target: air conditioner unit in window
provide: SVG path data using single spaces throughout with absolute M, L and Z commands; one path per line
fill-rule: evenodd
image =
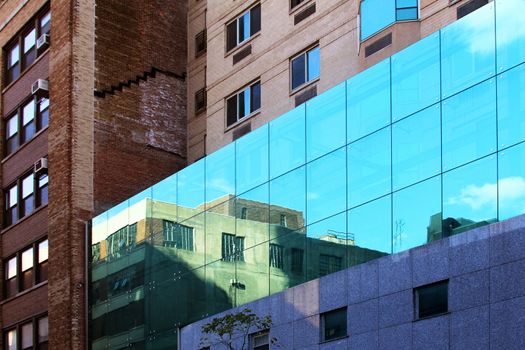
M 37 174 L 42 173 L 46 173 L 48 168 L 48 159 L 46 158 L 40 158 L 39 160 L 34 163 L 34 173 Z
M 32 94 L 37 96 L 40 97 L 47 96 L 48 92 L 48 81 L 43 79 L 39 79 L 33 83 L 31 89 Z
M 37 40 L 37 45 L 36 43 L 37 50 L 38 52 L 42 52 L 46 50 L 49 46 L 50 42 L 50 38 L 49 34 L 42 34 Z

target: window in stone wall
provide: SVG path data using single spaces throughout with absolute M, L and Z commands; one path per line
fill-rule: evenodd
M 226 25 L 226 51 L 228 52 L 245 42 L 261 30 L 261 5 L 257 4 Z
M 258 81 L 242 89 L 226 99 L 226 114 L 227 118 L 226 123 L 227 127 L 232 125 L 258 111 L 261 107 L 261 83 Z
M 347 336 L 347 307 L 342 308 L 323 313 L 321 315 L 321 341 L 329 341 L 342 338 Z
M 232 234 L 222 233 L 222 241 L 221 252 L 222 260 L 230 262 L 239 261 L 244 261 L 244 237 L 239 237 Z
M 415 314 L 418 319 L 439 315 L 448 312 L 448 280 L 419 287 L 414 290 L 414 297 L 416 310 Z
M 163 245 L 166 247 L 169 247 L 191 251 L 194 251 L 193 244 L 193 227 L 191 227 L 177 223 L 166 220 L 163 220 L 163 229 L 164 241 Z

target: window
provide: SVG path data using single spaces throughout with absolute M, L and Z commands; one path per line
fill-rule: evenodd
M 303 3 L 307 1 L 308 0 L 291 0 L 290 3 L 290 8 L 293 9 Z
M 241 210 L 241 219 L 245 219 L 243 220 L 247 219 L 247 209 L 246 207 L 242 207 Z
M 5 343 L 4 348 L 8 350 L 24 350 L 29 349 L 48 350 L 48 316 L 34 318 L 17 325 L 10 329 L 4 332 L 4 339 Z
M 195 94 L 195 113 L 196 115 L 202 112 L 206 109 L 207 101 L 207 95 L 206 90 L 207 89 L 203 88 L 198 90 Z
M 396 21 L 414 20 L 418 19 L 418 0 L 362 0 L 360 6 L 361 40 L 364 40 L 385 28 Z
M 334 256 L 332 255 L 320 254 L 319 263 L 319 272 L 320 276 L 322 276 L 339 271 L 340 269 L 341 271 L 342 263 L 342 258 L 340 257 Z
M 48 175 L 44 173 L 38 176 L 37 191 L 37 207 L 48 204 Z
M 4 274 L 5 284 L 5 297 L 8 298 L 13 296 L 22 291 L 32 287 L 36 284 L 47 281 L 48 239 L 37 242 L 26 248 L 4 262 L 5 270 Z
M 188 226 L 173 222 L 165 220 L 163 222 L 164 244 L 165 247 L 169 247 L 191 251 L 193 251 L 193 228 Z
M 256 82 L 230 97 L 226 101 L 227 126 L 232 125 L 260 109 L 261 105 L 261 89 L 260 82 Z
M 250 341 L 251 345 L 250 349 L 255 350 L 269 350 L 269 332 L 267 331 L 262 331 L 264 332 L 259 332 L 250 336 Z
M 18 220 L 18 184 L 16 184 L 7 189 L 6 194 L 6 226 L 16 223 Z
M 22 217 L 26 216 L 32 213 L 34 209 L 34 187 L 35 183 L 34 179 L 34 175 L 35 174 L 31 173 L 21 180 L 22 188 L 22 196 L 21 207 L 20 212 Z
M 280 226 L 287 227 L 287 216 L 284 214 L 280 214 Z
M 6 151 L 5 155 L 8 156 L 18 149 L 18 147 L 31 140 L 37 132 L 48 126 L 49 120 L 49 99 L 46 97 L 31 97 L 31 99 L 27 101 L 8 118 L 6 124 L 6 132 L 5 136 L 6 144 Z
M 106 238 L 107 246 L 107 253 L 108 257 L 116 258 L 120 258 L 125 252 L 127 248 L 134 245 L 136 240 L 137 230 L 137 225 L 136 223 L 128 225 L 118 230 L 110 235 Z
M 416 309 L 417 309 L 415 313 L 419 319 L 442 314 L 448 312 L 448 280 L 420 287 L 414 289 L 414 297 Z
M 226 233 L 222 233 L 222 247 L 221 252 L 223 261 L 233 262 L 236 261 L 244 261 L 244 237 L 240 237 Z
M 298 55 L 291 59 L 291 91 L 295 90 L 308 82 L 313 80 L 319 77 L 320 73 L 320 50 L 318 46 L 301 53 Z
M 304 250 L 299 248 L 291 248 L 291 271 L 292 273 L 301 274 L 303 273 L 303 260 Z
M 206 29 L 204 29 L 195 36 L 195 57 L 198 57 L 205 53 L 207 49 L 207 34 Z
M 235 19 L 226 26 L 226 51 L 228 52 L 249 39 L 255 34 L 261 30 L 261 5 L 258 4 Z
M 328 312 L 321 314 L 321 330 L 322 328 L 321 337 L 321 341 L 328 341 L 338 339 L 347 336 L 347 308 L 346 307 Z
M 283 269 L 284 265 L 284 250 L 283 246 L 276 244 L 274 244 L 270 243 L 270 248 L 269 252 L 270 256 L 269 255 L 270 266 L 276 268 Z
M 36 18 L 23 30 L 19 36 L 13 39 L 11 44 L 5 49 L 7 58 L 6 63 L 6 85 L 9 84 L 18 78 L 22 72 L 32 64 L 36 59 L 38 55 L 37 48 L 36 49 L 37 39 L 43 34 L 48 34 L 50 30 L 50 23 L 51 15 L 49 9 Z

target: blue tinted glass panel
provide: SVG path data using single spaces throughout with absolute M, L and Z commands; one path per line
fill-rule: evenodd
M 200 211 L 204 211 L 205 195 L 205 159 L 202 159 L 195 163 L 194 163 L 178 172 L 178 181 L 177 185 L 178 203 L 180 207 L 178 208 L 179 216 L 179 221 L 195 214 L 195 208 L 200 207 Z
M 389 25 L 395 21 L 395 11 L 396 5 L 395 0 L 366 0 L 361 2 L 361 40 L 365 39 Z
M 439 176 L 407 188 L 393 194 L 393 251 L 394 253 L 409 249 L 442 238 L 441 231 L 441 178 Z
M 496 149 L 496 97 L 495 80 L 494 78 L 461 93 L 443 102 L 443 114 L 442 118 L 443 136 L 443 170 L 445 171 L 481 157 L 495 151 Z
M 392 216 L 391 209 L 391 197 L 387 196 L 371 202 L 359 207 L 352 209 L 348 212 L 348 225 L 349 239 L 352 240 L 355 247 L 369 249 L 371 254 L 377 254 L 378 256 L 392 253 L 391 241 L 392 237 L 391 227 L 392 229 L 391 220 Z
M 266 183 L 240 195 L 236 198 L 235 205 L 236 229 L 236 234 L 245 238 L 244 247 L 246 248 L 251 247 L 262 242 L 266 242 L 270 239 L 269 234 L 270 213 L 269 204 L 269 184 Z M 277 224 L 277 218 L 272 221 Z
M 346 192 L 344 191 L 346 180 L 346 149 L 342 148 L 324 156 L 308 164 L 307 165 L 307 224 L 313 223 L 322 219 L 340 212 L 346 210 Z
M 270 293 L 272 294 L 305 282 L 306 280 L 306 269 L 307 259 L 306 254 L 307 250 L 306 245 L 307 238 L 304 230 L 293 231 L 284 227 L 276 225 L 270 225 L 271 235 L 275 238 L 270 241 Z M 284 251 L 286 255 L 283 261 L 283 269 L 278 266 L 278 257 L 275 253 L 279 254 L 279 250 Z M 274 251 L 272 255 L 272 245 Z
M 525 213 L 525 143 L 518 145 L 505 150 L 499 154 L 499 175 L 498 188 L 499 212 L 499 221 Z
M 418 6 L 418 0 L 396 0 L 396 2 L 397 8 L 416 7 Z
M 250 12 L 248 12 L 239 18 L 239 42 L 241 42 L 249 38 L 250 36 Z
M 397 9 L 396 12 L 396 20 L 399 21 L 410 20 L 414 20 L 418 18 L 418 9 L 416 8 L 408 8 L 404 9 Z
M 386 194 L 391 191 L 391 137 L 390 128 L 386 128 L 371 135 L 348 146 L 348 204 L 350 208 L 365 202 Z
M 497 215 L 497 195 L 496 156 L 490 156 L 466 165 L 443 175 L 443 236 L 459 233 L 475 227 L 496 221 Z
M 291 61 L 291 65 L 292 73 L 292 90 L 302 85 L 307 81 L 306 62 L 306 54 L 302 54 Z
M 227 195 L 235 195 L 235 143 L 231 143 L 206 157 L 206 207 L 212 206 L 228 199 Z
M 401 188 L 435 175 L 439 173 L 441 168 L 441 133 L 440 110 L 439 105 L 435 105 L 424 110 L 399 122 L 394 124 L 392 128 L 393 185 L 394 190 Z
M 177 174 L 174 174 L 169 177 L 159 182 L 152 187 L 152 194 L 153 202 L 152 209 L 154 213 L 158 212 L 162 212 L 164 218 L 175 222 L 178 220 L 177 205 Z
M 236 183 L 237 193 L 243 193 L 250 189 L 267 181 L 269 172 L 268 163 L 269 152 L 268 143 L 268 125 L 264 125 L 244 137 L 241 138 L 236 141 Z
M 494 8 L 493 4 L 489 4 L 469 15 L 462 18 L 441 30 L 442 66 L 442 94 L 443 98 L 447 97 L 494 75 L 495 73 L 495 45 L 494 22 Z
M 343 83 L 306 102 L 306 143 L 307 161 L 314 159 L 340 147 L 344 146 L 346 141 L 346 92 L 345 83 Z
M 349 142 L 353 141 L 385 126 L 390 122 L 390 60 L 387 59 L 348 80 L 347 83 L 347 112 L 348 118 L 347 129 L 348 127 L 347 136 Z
M 300 228 L 304 227 L 306 208 L 306 173 L 304 166 L 270 181 L 270 208 L 272 217 L 276 217 L 282 214 L 286 214 L 286 223 L 282 225 L 292 230 L 296 230 Z
M 398 53 L 392 57 L 392 119 L 396 120 L 422 109 L 430 105 L 439 101 L 440 95 L 440 79 L 439 34 L 435 33 Z
M 250 100 L 251 94 L 250 88 L 246 88 L 240 96 L 243 100 L 243 108 L 244 109 L 240 110 L 240 116 L 238 117 L 243 117 L 249 115 L 251 112 L 251 104 Z
M 305 163 L 305 107 L 304 104 L 270 122 L 269 126 L 270 130 L 270 177 L 273 178 L 280 175 Z
M 321 48 L 317 47 L 308 52 L 307 54 L 308 58 L 308 75 L 307 80 L 309 81 L 318 78 L 320 74 L 320 49 Z
M 506 70 L 525 61 L 525 30 L 523 14 L 525 13 L 525 2 L 521 0 L 496 0 L 496 33 L 498 71 Z
M 525 66 L 521 65 L 500 75 L 497 80 L 498 88 L 498 136 L 499 148 L 501 149 L 525 140 Z

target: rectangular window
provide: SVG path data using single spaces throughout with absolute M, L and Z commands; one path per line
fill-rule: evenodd
M 280 214 L 280 226 L 287 227 L 287 218 L 285 214 Z
M 34 270 L 33 266 L 34 262 L 34 254 L 32 247 L 22 252 L 21 257 L 21 290 L 27 289 L 33 286 L 33 274 Z
M 206 90 L 207 89 L 203 88 L 198 90 L 195 94 L 195 113 L 196 115 L 202 112 L 206 109 L 207 101 L 207 95 Z
M 262 331 L 264 332 L 259 332 L 256 334 L 252 334 L 250 337 L 251 349 L 256 350 L 269 350 L 270 339 L 269 338 L 269 332 L 267 331 Z
M 195 36 L 195 57 L 198 57 L 205 53 L 207 48 L 207 38 L 206 29 L 204 29 Z
M 37 53 L 36 52 L 36 30 L 37 29 L 33 28 L 24 36 L 23 41 L 23 66 L 28 67 L 35 61 Z
M 31 322 L 24 324 L 21 327 L 21 348 L 22 350 L 31 349 L 33 348 L 33 324 L 34 323 Z
M 321 314 L 321 326 L 322 330 L 321 335 L 322 341 L 328 341 L 341 338 L 347 336 L 347 308 L 346 307 L 328 312 Z
M 417 309 L 415 313 L 419 319 L 442 314 L 448 312 L 448 280 L 420 287 L 414 289 L 414 297 L 416 309 Z
M 418 0 L 396 0 L 396 21 L 413 20 L 418 19 Z
M 260 82 L 256 82 L 230 97 L 226 101 L 227 126 L 232 125 L 260 109 L 261 105 L 261 89 Z
M 193 251 L 193 227 L 192 227 L 169 221 L 165 220 L 163 221 L 164 247 L 170 247 L 189 251 Z
M 19 77 L 21 69 L 20 68 L 20 47 L 17 41 L 17 43 L 7 50 L 7 76 L 6 83 L 8 84 L 13 81 Z
M 226 27 L 226 51 L 228 52 L 244 42 L 261 30 L 261 5 L 258 4 L 231 22 Z
M 18 270 L 17 265 L 17 257 L 15 256 L 7 261 L 5 268 L 6 269 L 5 273 L 6 285 L 6 293 L 5 291 L 6 298 L 13 296 L 18 292 L 17 271 Z
M 303 262 L 304 250 L 299 248 L 291 248 L 291 272 L 297 274 L 302 274 L 303 272 Z
M 6 224 L 8 226 L 13 224 L 18 221 L 18 185 L 16 184 L 9 188 L 6 192 L 6 204 L 7 202 L 6 211 L 7 211 L 6 216 L 7 221 Z
M 37 282 L 39 283 L 47 280 L 48 278 L 48 240 L 46 239 L 38 244 L 38 260 L 37 258 L 38 263 Z
M 223 261 L 233 262 L 236 261 L 244 261 L 244 237 L 240 237 L 226 233 L 222 233 L 222 247 L 221 252 Z
M 48 126 L 49 122 L 49 98 L 45 97 L 41 97 L 38 101 L 38 111 L 37 109 L 38 117 L 38 123 L 39 121 L 38 129 L 40 130 Z
M 15 114 L 7 120 L 6 127 L 6 155 L 13 153 L 18 147 L 19 143 L 18 136 L 18 114 Z
M 46 11 L 40 19 L 39 24 L 40 31 L 39 29 L 39 35 L 48 34 L 50 33 L 50 27 L 51 13 L 52 12 L 48 11 L 47 12 Z
M 126 226 L 113 233 L 106 238 L 107 246 L 108 257 L 117 258 L 122 257 L 125 253 L 127 248 L 132 246 L 135 244 L 137 231 L 137 225 L 136 223 Z
M 270 266 L 276 268 L 283 269 L 284 265 L 284 247 L 280 245 L 270 243 L 270 254 L 269 258 L 270 262 Z
M 32 173 L 26 177 L 22 179 L 22 200 L 21 213 L 22 217 L 28 215 L 32 213 L 34 209 L 34 174 Z
M 35 103 L 32 98 L 22 109 L 22 143 L 29 141 L 34 135 L 36 131 L 35 114 Z
M 17 343 L 17 334 L 16 329 L 13 329 L 6 332 L 5 342 L 6 350 L 18 350 Z
M 39 175 L 38 180 L 37 188 L 38 192 L 37 205 L 38 206 L 46 205 L 48 202 L 48 175 L 44 173 Z
M 293 9 L 303 3 L 307 1 L 308 0 L 291 0 L 290 3 L 290 8 Z
M 319 275 L 322 276 L 339 271 L 342 267 L 342 258 L 340 257 L 334 256 L 332 255 L 320 254 L 319 261 Z
M 360 35 L 362 41 L 372 36 L 397 21 L 412 20 L 418 20 L 418 0 L 362 0 L 360 4 L 360 22 L 361 26 Z
M 48 317 L 46 316 L 47 317 L 43 317 L 38 320 L 38 349 L 41 350 L 47 350 L 48 348 Z
M 291 65 L 291 91 L 295 90 L 308 82 L 318 78 L 320 74 L 320 50 L 318 46 L 304 52 L 291 59 L 290 67 Z

